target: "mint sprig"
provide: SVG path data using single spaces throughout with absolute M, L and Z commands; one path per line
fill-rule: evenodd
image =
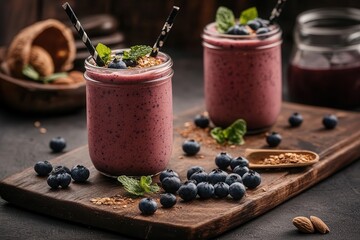
M 152 49 L 150 46 L 142 45 L 134 45 L 136 46 L 132 46 L 129 51 L 124 51 L 123 55 L 123 59 L 126 60 L 130 60 L 137 61 L 139 58 L 144 56 L 150 53 L 151 53 Z
M 30 65 L 26 65 L 22 70 L 22 74 L 31 80 L 43 83 L 48 83 L 53 81 L 61 77 L 67 77 L 68 75 L 67 73 L 63 72 L 61 72 L 55 73 L 45 77 L 40 76 L 40 74 Z
M 235 25 L 235 18 L 233 12 L 229 9 L 225 7 L 221 6 L 217 9 L 216 16 L 216 27 L 217 31 L 221 33 L 225 33 L 229 28 Z
M 96 50 L 98 54 L 105 64 L 106 64 L 110 61 L 111 57 L 111 49 L 105 45 L 101 43 L 98 43 L 96 47 Z
M 142 196 L 147 193 L 154 193 L 159 191 L 160 189 L 158 185 L 156 184 L 152 184 L 152 180 L 151 176 L 141 176 L 140 180 L 122 175 L 117 178 L 119 182 L 123 185 L 125 190 L 129 193 L 136 196 Z
M 248 21 L 252 20 L 258 17 L 258 13 L 256 7 L 253 7 L 249 8 L 241 12 L 239 20 L 240 24 L 241 24 L 245 25 Z
M 217 127 L 213 128 L 210 133 L 211 135 L 218 143 L 223 144 L 227 141 L 230 145 L 231 144 L 241 145 L 245 143 L 243 136 L 245 135 L 246 131 L 246 122 L 242 119 L 238 119 L 232 124 L 228 127 L 224 129 Z

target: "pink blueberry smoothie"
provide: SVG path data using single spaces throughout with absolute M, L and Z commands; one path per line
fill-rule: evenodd
M 216 31 L 214 22 L 206 26 L 203 36 L 204 56 L 204 77 L 205 99 L 206 108 L 213 123 L 217 126 L 226 127 L 232 124 L 237 119 L 244 119 L 247 123 L 248 132 L 260 132 L 265 130 L 270 127 L 275 123 L 280 112 L 281 104 L 282 87 L 281 66 L 281 31 L 275 24 L 270 32 L 257 36 L 251 35 L 241 36 L 237 35 L 221 34 Z
M 96 67 L 87 60 L 85 76 L 87 84 L 87 116 L 88 140 L 90 157 L 96 169 L 106 175 L 114 176 L 125 175 L 132 176 L 153 175 L 165 169 L 170 159 L 172 150 L 173 130 L 172 97 L 172 85 L 171 81 L 173 73 L 171 60 L 166 54 L 160 53 L 159 56 L 164 62 L 156 66 L 138 69 L 111 69 Z

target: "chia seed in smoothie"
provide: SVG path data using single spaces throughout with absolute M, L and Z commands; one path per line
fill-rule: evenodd
M 90 58 L 85 62 L 86 69 L 85 76 L 87 84 L 87 112 L 88 140 L 90 157 L 96 169 L 105 175 L 114 176 L 125 175 L 132 176 L 153 175 L 165 169 L 170 159 L 172 150 L 173 130 L 172 97 L 172 85 L 171 81 L 173 73 L 172 66 L 172 61 L 169 56 L 163 53 L 159 53 L 158 58 L 162 58 L 162 64 L 146 68 L 115 69 L 101 68 L 90 63 Z
M 206 109 L 209 113 L 210 118 L 216 126 L 226 127 L 233 123 L 236 119 L 244 119 L 247 123 L 248 132 L 253 133 L 264 131 L 272 126 L 275 122 L 280 112 L 281 104 L 282 83 L 281 70 L 281 31 L 277 25 L 273 25 L 270 32 L 259 35 L 234 35 L 218 33 L 214 22 L 205 27 L 203 36 L 204 56 L 204 73 L 205 101 Z

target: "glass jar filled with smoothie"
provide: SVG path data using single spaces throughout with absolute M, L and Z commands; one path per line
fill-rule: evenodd
M 140 48 L 147 48 L 143 46 L 136 46 L 129 49 L 124 49 L 113 51 L 109 63 L 104 67 L 98 67 L 90 56 L 85 62 L 85 76 L 87 87 L 87 112 L 88 144 L 90 157 L 96 169 L 105 175 L 112 176 L 126 175 L 131 176 L 153 175 L 165 169 L 170 159 L 172 150 L 173 128 L 172 95 L 172 78 L 173 74 L 171 58 L 166 54 L 161 52 L 155 57 L 149 57 L 148 55 L 140 56 L 136 59 L 131 59 Z
M 298 16 L 294 36 L 295 43 L 288 71 L 288 87 L 290 99 L 297 102 L 308 104 L 340 108 L 360 108 L 360 9 L 346 8 L 324 8 L 307 11 Z
M 281 66 L 281 30 L 277 24 L 270 24 L 269 21 L 258 18 L 247 20 L 240 19 L 236 22 L 230 10 L 220 6 L 217 13 L 216 22 L 208 24 L 205 28 L 202 36 L 203 40 L 204 56 L 204 74 L 205 104 L 211 120 L 216 126 L 225 127 L 230 125 L 238 119 L 244 119 L 247 124 L 247 133 L 253 133 L 265 131 L 275 123 L 280 112 L 281 106 L 282 85 Z

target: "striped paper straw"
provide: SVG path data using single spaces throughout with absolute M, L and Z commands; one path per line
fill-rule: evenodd
M 103 61 L 92 44 L 91 41 L 87 35 L 81 24 L 77 18 L 74 12 L 68 2 L 67 2 L 62 5 L 62 6 L 70 19 L 73 25 L 77 31 L 80 37 L 87 48 L 90 54 L 95 61 L 98 66 L 103 66 L 105 65 Z
M 165 41 L 173 25 L 174 20 L 180 8 L 177 6 L 173 6 L 173 8 L 164 25 L 162 29 L 161 33 L 158 38 L 153 47 L 153 49 L 151 53 L 150 54 L 151 57 L 156 57 L 161 47 L 163 47 Z
M 272 11 L 271 15 L 269 19 L 270 22 L 272 23 L 279 17 L 281 13 L 283 8 L 286 1 L 287 0 L 278 0 L 277 3 Z

